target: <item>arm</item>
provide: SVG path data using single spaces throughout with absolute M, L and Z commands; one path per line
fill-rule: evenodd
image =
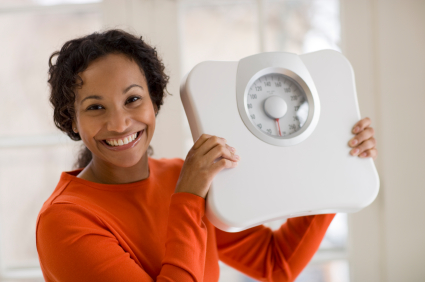
M 335 214 L 318 215 L 294 218 L 288 219 L 286 223 L 281 226 L 279 230 L 274 231 L 262 225 L 236 233 L 229 233 L 216 229 L 217 246 L 220 259 L 225 263 L 252 277 L 261 281 L 293 281 L 308 263 L 316 252 L 325 234 L 327 229 Z
M 157 278 L 150 277 L 130 256 L 119 244 L 117 240 L 102 220 L 84 207 L 70 203 L 55 203 L 42 213 L 37 224 L 37 248 L 41 265 L 46 281 L 91 281 L 125 281 L 129 282 L 158 281 L 202 281 L 204 272 L 207 230 L 202 220 L 205 207 L 205 199 L 185 192 L 172 195 L 168 224 L 166 244 L 166 251 L 160 274 Z
M 42 269 L 47 281 L 125 281 L 129 282 L 136 281 L 182 281 L 186 282 L 203 280 L 206 255 L 207 229 L 202 220 L 205 210 L 205 198 L 213 177 L 222 169 L 235 167 L 238 159 L 234 155 L 231 147 L 225 144 L 225 140 L 221 138 L 203 134 L 189 152 L 181 171 L 174 194 L 171 199 L 165 245 L 166 249 L 160 274 L 156 277 L 151 277 L 123 249 L 114 235 L 105 223 L 93 213 L 81 206 L 68 202 L 55 203 L 43 211 L 38 221 L 36 235 L 36 242 Z

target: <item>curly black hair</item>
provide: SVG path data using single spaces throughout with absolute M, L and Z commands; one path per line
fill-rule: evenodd
M 86 36 L 68 41 L 63 46 L 60 51 L 54 52 L 49 59 L 49 77 L 48 82 L 51 88 L 50 101 L 54 109 L 53 119 L 56 127 L 67 134 L 71 139 L 76 141 L 81 140 L 80 135 L 72 130 L 72 122 L 75 117 L 75 113 L 74 104 L 76 95 L 75 90 L 82 86 L 83 82 L 81 78 L 78 74 L 86 70 L 90 63 L 97 59 L 105 56 L 109 54 L 124 54 L 137 63 L 146 79 L 151 100 L 159 110 L 163 103 L 163 99 L 167 92 L 166 87 L 170 78 L 164 72 L 165 68 L 155 49 L 142 40 L 142 37 L 138 38 L 133 35 L 122 30 L 113 29 L 102 32 L 96 32 Z M 92 157 L 91 152 L 84 146 L 75 166 L 81 168 L 86 166 L 91 161 Z M 149 145 L 148 153 L 152 154 L 152 149 Z M 57 56 L 55 64 L 52 60 Z

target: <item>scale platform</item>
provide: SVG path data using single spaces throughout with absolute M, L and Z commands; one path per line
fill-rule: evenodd
M 281 52 L 263 53 L 248 57 L 238 61 L 209 61 L 198 64 L 183 79 L 180 90 L 182 102 L 187 116 L 194 142 L 204 133 L 225 138 L 229 145 L 236 148 L 236 153 L 242 158 L 236 168 L 223 170 L 214 178 L 206 200 L 206 213 L 208 218 L 217 228 L 229 232 L 236 232 L 274 220 L 316 214 L 357 212 L 372 203 L 379 191 L 379 179 L 373 160 L 369 158 L 363 159 L 351 156 L 348 142 L 353 136 L 351 129 L 360 118 L 353 70 L 348 60 L 341 53 L 331 50 L 321 51 L 300 55 Z

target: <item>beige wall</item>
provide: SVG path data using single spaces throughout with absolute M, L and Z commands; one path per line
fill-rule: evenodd
M 146 41 L 157 48 L 158 53 L 163 60 L 165 65 L 167 74 L 171 77 L 167 88 L 168 92 L 172 94 L 167 96 L 157 118 L 156 128 L 151 144 L 154 149 L 154 158 L 168 157 L 179 157 L 185 159 L 188 148 L 187 140 L 192 140 L 180 98 L 179 91 L 181 73 L 178 16 L 178 1 L 162 0 L 104 0 L 104 16 L 105 28 L 122 28 L 136 34 L 141 34 Z
M 381 191 L 377 201 L 363 211 L 351 216 L 351 269 L 352 281 L 395 281 L 425 281 L 425 185 L 425 151 L 422 144 L 425 139 L 425 130 L 423 126 L 425 119 L 425 0 L 341 0 L 342 20 L 343 51 L 354 66 L 360 104 L 363 116 L 372 116 L 377 132 L 379 156 L 377 163 L 381 181 Z

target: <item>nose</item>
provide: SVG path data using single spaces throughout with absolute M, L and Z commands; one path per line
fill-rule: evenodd
M 131 120 L 130 114 L 124 109 L 120 108 L 122 109 L 110 109 L 109 114 L 108 112 L 107 122 L 106 126 L 108 131 L 121 133 L 126 131 L 129 126 L 130 126 Z

